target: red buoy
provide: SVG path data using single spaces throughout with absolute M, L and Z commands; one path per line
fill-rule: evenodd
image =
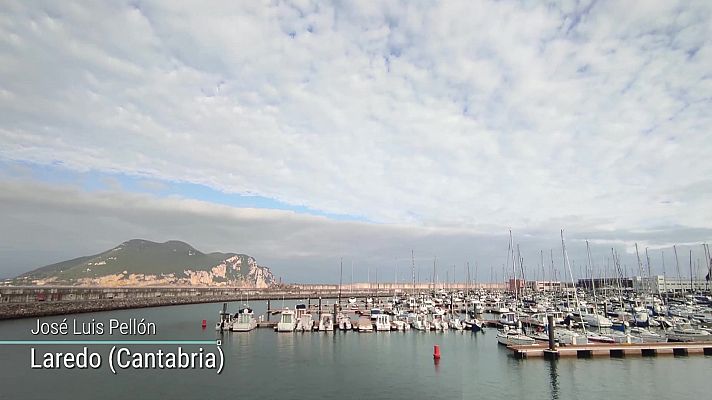
M 433 356 L 436 360 L 441 358 L 441 355 L 439 345 L 434 345 L 434 351 Z
M 207 326 L 207 320 L 203 319 L 202 322 L 202 328 L 206 328 Z

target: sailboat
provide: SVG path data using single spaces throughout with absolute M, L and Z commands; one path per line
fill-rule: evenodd
M 498 343 L 504 345 L 508 346 L 515 345 L 534 345 L 536 341 L 532 338 L 524 334 L 520 328 L 511 328 L 507 326 L 497 332 L 497 339 Z
M 498 330 L 496 337 L 499 344 L 510 346 L 513 345 L 535 345 L 535 339 L 525 335 L 521 329 L 521 324 L 518 320 L 515 312 L 507 312 L 502 314 L 501 322 L 505 323 L 502 329 Z M 514 309 L 515 311 L 517 309 L 518 301 L 518 286 L 516 270 L 516 265 L 514 251 L 512 233 L 510 229 L 510 240 L 508 252 L 508 263 L 511 257 L 513 268 L 513 287 L 515 296 Z M 512 324 L 517 327 L 510 327 L 509 324 Z

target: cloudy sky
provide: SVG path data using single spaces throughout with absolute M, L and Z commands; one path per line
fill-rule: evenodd
M 130 2 L 90 3 L 2 1 L 0 11 L 0 278 L 65 258 L 100 252 L 128 239 L 184 240 L 205 251 L 236 251 L 250 254 L 288 281 L 337 281 L 339 258 L 355 265 L 356 280 L 366 280 L 369 269 L 381 279 L 410 279 L 410 253 L 413 249 L 422 279 L 429 279 L 433 257 L 438 256 L 438 278 L 462 276 L 466 262 L 477 263 L 479 280 L 501 279 L 511 227 L 531 275 L 540 274 L 540 251 L 553 252 L 555 265 L 561 270 L 560 229 L 564 229 L 576 271 L 585 261 L 585 240 L 590 240 L 596 267 L 602 271 L 613 246 L 632 270 L 637 268 L 633 244 L 650 248 L 653 270 L 662 270 L 661 251 L 665 251 L 668 268 L 675 263 L 669 245 L 682 244 L 681 264 L 703 258 L 700 243 L 712 241 L 712 6 L 708 1 L 643 1 L 518 2 L 498 1 L 390 2 Z

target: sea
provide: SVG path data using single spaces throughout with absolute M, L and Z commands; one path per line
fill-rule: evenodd
M 674 356 L 543 360 L 535 358 L 516 360 L 505 347 L 497 344 L 495 329 L 474 333 L 468 331 L 426 332 L 384 332 L 278 333 L 264 327 L 247 333 L 216 332 L 215 325 L 222 304 L 195 304 L 39 318 L 43 322 L 60 322 L 64 320 L 108 325 L 110 320 L 125 321 L 136 319 L 155 323 L 156 335 L 87 335 L 40 336 L 30 333 L 37 325 L 37 318 L 0 321 L 0 342 L 55 339 L 84 341 L 97 339 L 138 340 L 220 341 L 224 364 L 220 373 L 215 369 L 118 369 L 115 375 L 107 365 L 110 344 L 0 344 L 0 399 L 172 399 L 480 399 L 600 399 L 629 397 L 664 399 L 711 398 L 712 356 Z M 32 368 L 31 348 L 36 354 L 78 352 L 85 347 L 101 355 L 103 363 L 100 368 L 46 369 Z M 125 345 L 133 352 L 177 351 L 178 344 Z M 180 345 L 185 351 L 218 353 L 216 344 Z M 255 314 L 263 314 L 267 308 L 265 300 L 249 303 Z M 294 307 L 294 302 L 273 301 L 272 307 Z M 437 362 L 433 357 L 434 345 L 440 346 L 441 357 Z M 242 304 L 228 303 L 228 310 L 234 314 Z M 205 318 L 208 327 L 201 327 Z

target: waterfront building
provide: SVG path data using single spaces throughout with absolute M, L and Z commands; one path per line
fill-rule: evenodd
M 636 276 L 632 278 L 632 286 L 635 291 L 643 291 L 650 290 L 654 293 L 662 293 L 666 292 L 673 293 L 691 292 L 704 291 L 709 289 L 709 282 L 704 279 L 685 277 L 673 277 L 658 275 L 647 277 Z

